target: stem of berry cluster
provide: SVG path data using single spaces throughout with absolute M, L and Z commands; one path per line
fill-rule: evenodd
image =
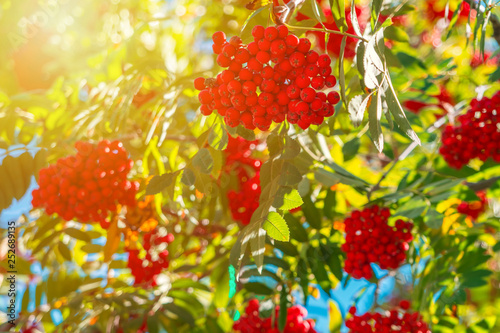
M 284 25 L 285 25 L 290 29 L 300 30 L 311 31 L 316 31 L 340 35 L 353 38 L 358 39 L 364 42 L 368 42 L 368 40 L 364 37 L 352 34 L 346 33 L 339 31 L 322 28 L 308 27 L 293 26 L 285 23 Z
M 339 31 L 322 28 L 308 27 L 304 27 L 289 25 L 288 23 L 296 9 L 306 0 L 290 0 L 286 5 L 282 6 L 275 6 L 273 9 L 275 14 L 282 14 L 277 18 L 278 24 L 282 24 L 286 26 L 291 29 L 299 30 L 312 31 L 317 31 L 345 36 L 361 40 L 364 42 L 369 42 L 364 37 Z

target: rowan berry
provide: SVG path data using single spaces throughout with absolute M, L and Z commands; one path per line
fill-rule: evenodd
M 205 82 L 205 78 L 201 77 L 199 77 L 194 80 L 194 85 L 195 89 L 199 90 L 200 91 L 205 89 L 206 87 Z
M 258 26 L 260 25 L 256 26 L 252 29 L 252 36 L 254 37 L 256 41 L 261 39 L 264 38 L 265 30 L 266 29 L 262 26 Z
M 212 35 L 212 39 L 215 45 L 220 45 L 226 42 L 226 37 L 225 33 L 221 31 L 217 31 Z
M 279 37 L 278 36 L 279 34 L 277 28 L 273 26 L 270 26 L 265 29 L 265 30 L 264 36 L 267 40 L 272 41 Z

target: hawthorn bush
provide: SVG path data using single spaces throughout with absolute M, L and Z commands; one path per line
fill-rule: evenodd
M 500 332 L 500 83 L 500 23 L 497 2 L 446 0 L 382 1 L 299 0 L 221 1 L 90 0 L 80 3 L 66 1 L 5 0 L 0 7 L 1 48 L 0 107 L 0 207 L 3 240 L 0 244 L 1 304 L 10 304 L 10 260 L 15 253 L 16 307 L 14 318 L 2 307 L 0 329 L 7 332 L 301 332 L 437 332 Z M 15 233 L 6 226 L 15 220 Z

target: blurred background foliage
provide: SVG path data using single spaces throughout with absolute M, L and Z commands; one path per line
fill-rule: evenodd
M 297 187 L 304 202 L 301 211 L 284 215 L 290 230 L 290 242 L 266 241 L 263 257 L 265 279 L 261 279 L 252 260 L 245 256 L 243 274 L 236 288 L 229 267 L 229 255 L 242 228 L 232 220 L 225 194 L 236 185 L 233 178 L 223 187 L 216 181 L 223 172 L 224 156 L 208 135 L 227 131 L 218 116 L 199 117 L 197 95 L 192 83 L 197 76 L 212 77 L 219 71 L 212 55 L 210 35 L 221 29 L 229 36 L 245 34 L 255 24 L 271 25 L 268 1 L 256 2 L 268 6 L 252 17 L 245 0 L 204 1 L 116 0 L 103 1 L 35 0 L 5 0 L 0 3 L 0 155 L 19 157 L 15 150 L 28 151 L 35 159 L 25 159 L 24 166 L 36 161 L 36 151 L 47 149 L 46 164 L 74 153 L 75 141 L 121 140 L 136 163 L 130 177 L 141 182 L 139 197 L 144 200 L 147 182 L 154 175 L 172 174 L 170 181 L 154 198 L 155 219 L 176 238 L 169 246 L 171 265 L 158 279 L 158 287 L 135 286 L 126 261 L 125 240 L 131 227 L 123 220 L 114 230 L 60 219 L 37 210 L 23 215 L 18 222 L 19 248 L 17 271 L 27 290 L 19 298 L 18 330 L 38 321 L 37 327 L 48 332 L 138 332 L 228 332 L 249 298 L 256 296 L 279 305 L 278 290 L 286 286 L 293 294 L 286 302 L 303 303 L 323 300 L 320 317 L 330 321 L 324 331 L 338 332 L 350 306 L 359 301 L 364 293 L 371 295 L 364 309 L 385 309 L 402 297 L 411 299 L 414 310 L 419 310 L 435 332 L 496 332 L 500 327 L 498 219 L 500 215 L 500 166 L 492 162 L 472 163 L 459 171 L 449 168 L 439 154 L 440 128 L 466 110 L 471 99 L 499 91 L 498 49 L 493 22 L 483 20 L 489 12 L 499 14 L 494 2 L 475 2 L 483 9 L 467 15 L 452 15 L 462 1 L 422 0 L 406 2 L 404 15 L 394 17 L 385 33 L 386 55 L 392 81 L 411 124 L 423 144 L 417 147 L 401 130 L 382 118 L 385 146 L 379 153 L 368 134 L 367 116 L 359 127 L 354 127 L 344 106 L 363 90 L 355 58 L 347 56 L 344 63 L 346 100 L 337 107 L 336 115 L 322 125 L 303 132 L 291 129 L 283 136 L 299 144 L 301 153 L 288 162 L 298 168 L 302 179 Z M 342 271 L 344 257 L 340 249 L 345 214 L 368 203 L 385 203 L 396 215 L 415 220 L 415 238 L 406 267 L 400 271 L 382 272 L 347 296 L 340 292 L 355 284 Z M 458 202 L 479 200 L 475 192 L 479 187 L 489 199 L 486 211 L 476 221 L 456 212 Z M 273 159 L 264 143 L 268 133 L 239 130 L 238 135 L 260 141 L 253 155 L 264 161 Z M 213 167 L 205 172 L 193 167 L 194 156 L 203 148 L 209 149 Z M 360 25 L 368 26 L 370 1 L 358 1 Z M 319 23 L 313 19 L 301 21 L 294 15 L 291 25 L 310 28 Z M 175 172 L 188 168 L 197 174 L 193 183 Z M 331 20 L 330 2 L 319 2 L 326 20 Z M 401 2 L 383 1 L 384 9 L 390 14 Z M 311 17 L 310 0 L 306 0 L 300 13 Z M 331 50 L 335 75 L 340 74 L 335 52 Z M 388 295 L 381 296 L 384 283 L 393 284 Z M 323 36 L 308 33 L 316 47 Z

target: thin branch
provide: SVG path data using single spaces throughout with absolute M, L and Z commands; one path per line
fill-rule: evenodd
M 304 0 L 292 0 L 283 6 L 274 6 L 273 10 L 277 17 L 278 24 L 284 25 L 291 29 L 301 30 L 308 31 L 317 31 L 345 36 L 361 40 L 364 42 L 368 42 L 368 40 L 361 36 L 356 35 L 328 29 L 324 28 L 304 27 L 289 25 L 288 23 L 296 9 L 306 1 Z M 278 14 L 280 14 L 278 18 Z M 322 22 L 319 23 L 323 24 Z
M 483 180 L 475 183 L 467 182 L 463 183 L 467 186 L 472 190 L 476 192 L 482 190 L 488 189 L 489 188 L 499 180 L 500 180 L 500 176 L 496 176 L 489 179 Z
M 334 30 L 319 28 L 311 27 L 307 27 L 293 26 L 288 24 L 284 24 L 290 29 L 302 30 L 309 31 L 316 31 L 340 35 L 353 38 L 360 40 L 364 42 L 368 42 L 368 40 L 364 37 L 351 34 L 338 31 Z
M 282 6 L 274 6 L 273 10 L 275 14 L 281 14 L 280 16 L 276 15 L 277 21 L 278 19 L 278 24 L 281 24 L 286 25 L 290 20 L 295 10 L 305 2 L 305 0 L 290 0 L 286 5 Z
M 496 15 L 492 14 L 490 17 L 490 20 L 489 20 L 493 28 L 493 36 L 491 36 L 495 39 L 499 46 L 500 46 L 500 21 Z

